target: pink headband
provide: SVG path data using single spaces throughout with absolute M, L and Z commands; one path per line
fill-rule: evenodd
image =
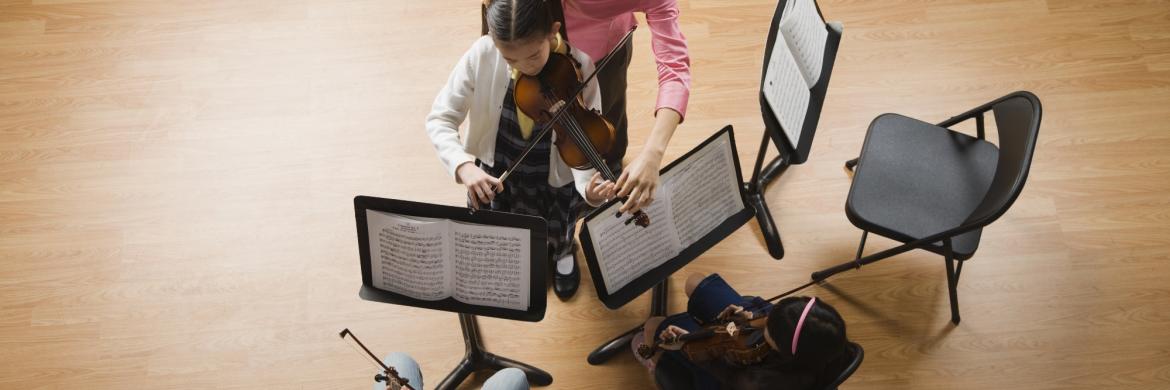
M 814 304 L 817 298 L 813 297 L 809 301 L 806 305 L 798 321 L 792 338 L 791 347 L 791 351 L 792 355 L 795 355 L 797 351 L 797 347 L 800 333 L 806 318 Z

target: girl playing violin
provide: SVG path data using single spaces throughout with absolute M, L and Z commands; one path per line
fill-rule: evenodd
M 847 340 L 844 321 L 833 307 L 818 299 L 807 297 L 787 297 L 774 305 L 758 297 L 741 296 L 717 274 L 706 275 L 694 274 L 686 281 L 686 292 L 689 298 L 687 312 L 667 317 L 654 317 L 646 322 L 643 333 L 634 338 L 635 356 L 652 371 L 661 388 L 730 389 L 812 389 L 827 374 L 845 365 Z M 701 356 L 705 351 L 663 350 L 646 360 L 636 352 L 648 340 L 671 341 L 719 322 L 732 321 L 745 324 L 760 325 L 760 331 L 745 330 L 742 339 L 757 346 L 758 354 L 745 353 L 696 361 L 687 356 Z M 749 362 L 742 359 L 744 355 L 754 355 Z
M 466 187 L 470 207 L 540 216 L 546 218 L 549 256 L 554 262 L 554 289 L 559 297 L 567 298 L 576 291 L 577 283 L 562 283 L 575 271 L 574 222 L 584 207 L 582 200 L 593 206 L 599 205 L 616 194 L 614 182 L 602 181 L 594 169 L 580 170 L 569 168 L 552 145 L 552 133 L 540 139 L 536 146 L 516 167 L 505 184 L 497 178 L 515 162 L 536 133 L 533 119 L 516 110 L 514 95 L 515 82 L 522 74 L 532 76 L 541 72 L 552 53 L 567 54 L 579 63 L 581 73 L 587 75 L 593 71 L 593 61 L 583 52 L 570 48 L 558 33 L 561 23 L 554 20 L 550 7 L 545 0 L 495 0 L 485 9 L 489 34 L 479 38 L 458 62 L 434 102 L 426 121 L 426 129 L 441 160 L 455 180 Z M 602 101 L 595 79 L 585 86 L 581 95 L 586 108 L 599 110 Z M 461 139 L 458 130 L 467 117 L 468 125 Z

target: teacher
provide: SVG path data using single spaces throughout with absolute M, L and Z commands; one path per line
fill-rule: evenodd
M 628 31 L 637 24 L 635 12 L 643 13 L 651 34 L 650 50 L 657 65 L 657 91 L 653 125 L 644 145 L 625 166 L 620 166 L 628 148 L 627 89 L 627 73 L 633 52 L 632 40 L 616 50 L 612 60 L 597 75 L 602 101 L 602 115 L 615 126 L 617 138 L 610 164 L 615 172 L 621 171 L 617 183 L 619 197 L 629 197 L 621 209 L 622 213 L 637 211 L 654 201 L 653 195 L 659 184 L 659 172 L 666 147 L 678 126 L 684 119 L 689 98 L 691 78 L 690 63 L 686 40 L 679 27 L 677 0 L 561 0 L 568 39 L 571 45 L 585 52 L 595 61 L 599 61 L 617 45 Z M 571 264 L 557 264 L 553 289 L 561 296 L 572 295 L 579 283 L 579 272 L 575 261 Z
M 609 160 L 610 168 L 615 172 L 621 172 L 616 183 L 619 197 L 629 197 L 620 209 L 624 213 L 637 211 L 654 202 L 654 193 L 659 184 L 659 172 L 666 147 L 679 124 L 684 120 L 690 92 L 691 72 L 686 39 L 680 30 L 678 22 L 679 11 L 676 0 L 547 0 L 552 2 L 554 13 L 562 13 L 564 22 L 560 30 L 571 46 L 586 53 L 595 62 L 599 61 L 619 43 L 626 33 L 638 23 L 634 13 L 644 13 L 651 35 L 650 49 L 657 66 L 658 90 L 653 114 L 654 120 L 645 144 L 629 162 L 623 166 L 628 147 L 628 124 L 626 108 L 627 73 L 633 52 L 633 42 L 629 41 L 615 52 L 613 59 L 597 75 L 602 103 L 602 115 L 615 126 L 617 138 Z M 576 259 L 568 257 L 557 261 L 553 289 L 562 300 L 574 295 L 579 283 L 580 276 Z M 482 0 L 485 7 L 493 0 Z M 487 25 L 485 21 L 482 32 L 487 33 Z

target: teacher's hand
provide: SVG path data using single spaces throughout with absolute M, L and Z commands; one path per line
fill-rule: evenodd
M 654 202 L 654 193 L 659 183 L 659 168 L 662 157 L 661 153 L 649 151 L 645 151 L 635 158 L 623 171 L 617 181 L 618 197 L 629 197 L 619 210 L 624 213 L 638 211 Z

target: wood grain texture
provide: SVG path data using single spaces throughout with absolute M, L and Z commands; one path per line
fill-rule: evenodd
M 422 121 L 455 61 L 479 33 L 479 8 L 474 1 L 268 1 L 0 0 L 0 389 L 109 388 L 368 388 L 373 368 L 335 336 L 347 326 L 379 352 L 406 351 L 422 362 L 427 385 L 437 384 L 463 353 L 455 315 L 358 300 L 359 273 L 351 198 L 363 194 L 458 205 L 465 196 L 434 157 Z M 820 5 L 828 19 L 843 21 L 845 31 L 811 159 L 780 177 L 767 196 L 786 243 L 786 259 L 770 260 L 753 221 L 684 269 L 671 286 L 671 309 L 683 310 L 682 278 L 689 272 L 720 272 L 745 294 L 770 295 L 806 280 L 811 271 L 851 258 L 860 234 L 843 216 L 849 182 L 840 165 L 858 153 L 868 123 L 880 113 L 895 112 L 934 122 L 1015 90 L 1033 90 L 1045 104 L 1044 122 L 1029 184 L 1011 212 L 988 229 L 959 286 L 963 325 L 950 327 L 943 262 L 930 253 L 914 252 L 840 276 L 810 290 L 844 313 L 851 338 L 867 348 L 866 361 L 845 389 L 1017 388 L 1160 389 L 1170 387 L 1170 157 L 1170 2 L 1149 0 L 891 1 L 825 0 Z M 727 123 L 737 126 L 741 163 L 748 168 L 762 127 L 756 93 L 765 38 L 774 0 L 683 0 L 680 23 L 689 43 L 695 80 L 688 115 L 667 150 L 672 160 Z M 626 354 L 600 367 L 584 363 L 590 349 L 645 318 L 648 296 L 615 311 L 602 307 L 587 275 L 578 295 L 564 303 L 549 294 L 548 314 L 540 324 L 480 319 L 489 350 L 538 365 L 555 375 L 554 388 L 649 388 L 650 377 Z M 636 32 L 628 90 L 633 151 L 640 148 L 651 124 L 656 84 L 646 28 Z M 894 244 L 874 237 L 869 254 Z

